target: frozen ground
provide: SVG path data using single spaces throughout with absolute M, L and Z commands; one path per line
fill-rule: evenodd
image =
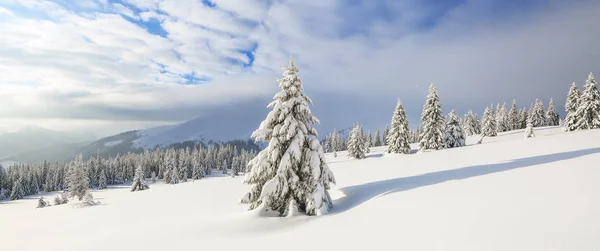
M 37 196 L 18 201 L 0 203 L 0 250 L 30 250 L 60 251 L 103 250 L 288 250 L 484 250 L 599 250 L 600 241 L 600 130 L 565 133 L 556 127 L 536 130 L 537 138 L 525 140 L 521 131 L 505 134 L 493 139 L 485 139 L 483 144 L 454 149 L 408 155 L 383 156 L 384 148 L 374 148 L 366 160 L 348 160 L 342 152 L 338 158 L 328 157 L 339 184 L 332 189 L 335 210 L 328 215 L 318 217 L 258 218 L 235 202 L 247 191 L 241 177 L 210 177 L 202 180 L 175 185 L 153 184 L 150 190 L 132 193 L 128 189 L 116 187 L 93 193 L 103 205 L 81 209 L 68 204 L 35 210 Z

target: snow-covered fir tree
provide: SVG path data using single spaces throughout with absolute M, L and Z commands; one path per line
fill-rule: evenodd
M 389 132 L 390 128 L 389 130 L 389 125 L 386 124 L 385 128 L 383 132 L 383 145 L 386 145 L 387 147 L 387 139 Z
M 537 98 L 532 109 L 529 115 L 530 122 L 532 123 L 533 127 L 538 127 L 545 126 L 547 121 L 546 116 L 545 109 L 542 101 L 538 99 Z
M 512 102 L 511 108 L 508 114 L 508 130 L 516 130 L 520 128 L 519 121 L 519 112 L 516 104 L 516 100 L 514 98 Z
M 507 120 L 508 118 L 508 113 L 504 104 L 497 110 L 496 116 L 497 130 L 497 132 L 504 132 L 508 130 L 508 125 L 509 125 Z
M 579 119 L 576 117 L 576 113 L 579 106 L 580 93 L 574 81 L 568 93 L 565 105 L 566 116 L 563 122 L 563 126 L 566 131 L 572 131 L 576 130 L 576 125 Z
M 445 138 L 446 148 L 450 148 L 459 147 L 465 146 L 465 134 L 455 110 L 453 110 L 448 114 L 448 118 L 446 119 L 445 132 Z
M 292 59 L 290 65 L 284 68 L 283 78 L 278 80 L 281 91 L 274 96 L 274 100 L 269 106 L 272 110 L 256 131 L 252 135 L 256 140 L 269 142 L 267 148 L 261 151 L 249 164 L 250 171 L 245 175 L 244 183 L 252 185 L 250 191 L 241 198 L 242 203 L 250 204 L 249 208 L 275 212 L 280 215 L 286 215 L 289 209 L 309 215 L 318 215 L 330 210 L 333 206 L 332 200 L 328 191 L 331 183 L 335 183 L 335 178 L 325 161 L 325 156 L 313 125 L 319 123 L 318 119 L 313 116 L 309 107 L 312 102 L 310 98 L 305 95 L 301 80 L 298 74 L 299 70 Z
M 367 138 L 366 147 L 370 149 L 370 147 L 372 147 L 374 145 L 373 136 L 370 130 L 367 133 Z M 370 150 L 369 151 L 370 153 Z
M 360 129 L 363 139 L 363 149 L 364 153 L 370 153 L 370 142 L 368 138 L 368 135 L 364 133 L 363 127 L 364 126 L 360 125 Z
M 25 196 L 25 192 L 23 188 L 22 179 L 20 178 L 14 182 L 11 192 L 12 191 L 9 198 L 11 199 L 9 200 L 17 200 L 21 199 Z
M 377 147 L 381 146 L 382 145 L 380 131 L 379 129 L 376 129 L 374 141 L 374 146 Z
M 475 135 L 476 133 L 476 124 L 474 115 L 471 109 L 465 114 L 464 119 L 463 126 L 466 137 L 467 136 Z
M 365 158 L 365 142 L 361 132 L 361 127 L 357 122 L 353 127 L 348 142 L 348 157 L 359 159 L 361 159 Z
M 482 121 L 481 121 L 479 116 L 476 112 L 474 115 L 475 119 L 475 124 L 474 126 L 475 130 L 475 134 L 481 134 L 482 126 Z
M 86 173 L 85 167 L 83 164 L 83 159 L 81 153 L 76 159 L 69 169 L 69 174 L 67 178 L 68 196 L 69 198 L 74 197 L 78 199 L 78 200 L 82 200 L 88 190 L 89 186 L 89 181 L 88 177 Z
M 133 179 L 132 185 L 130 190 L 131 192 L 145 190 L 149 188 L 149 187 L 144 181 L 144 175 L 142 165 L 139 165 L 136 169 L 134 178 Z
M 559 124 L 560 118 L 555 106 L 553 99 L 550 99 L 549 105 L 548 109 L 546 113 L 547 123 L 545 123 L 549 126 L 558 126 Z
M 528 114 L 526 107 L 523 107 L 520 112 L 519 115 L 519 128 L 517 129 L 522 129 L 526 128 L 528 117 L 529 117 Z
M 593 73 L 590 73 L 585 83 L 583 92 L 581 94 L 579 101 L 579 105 L 574 115 L 577 119 L 577 123 L 575 126 L 576 130 L 596 129 L 600 127 L 600 94 Z
M 497 136 L 497 131 L 496 120 L 492 112 L 492 108 L 490 108 L 486 107 L 483 117 L 482 132 L 482 136 L 489 137 L 493 137 Z
M 107 186 L 107 178 L 106 173 L 104 169 L 103 168 L 100 172 L 99 177 L 98 189 L 101 190 L 106 188 Z
M 423 131 L 420 136 L 421 139 L 419 143 L 419 150 L 422 151 L 430 149 L 436 150 L 443 149 L 445 146 L 444 138 L 445 120 L 443 116 L 439 99 L 435 86 L 432 83 L 429 88 L 429 92 L 426 103 L 425 103 L 421 117 Z
M 391 127 L 387 138 L 388 152 L 389 153 L 409 154 L 411 150 L 409 140 L 409 122 L 407 118 L 405 110 L 400 100 L 398 100 L 397 105 L 394 111 L 391 122 Z
M 525 138 L 530 138 L 535 137 L 532 120 L 530 118 L 527 123 L 527 125 L 525 131 Z

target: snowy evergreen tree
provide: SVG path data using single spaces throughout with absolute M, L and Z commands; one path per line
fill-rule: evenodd
M 68 192 L 68 198 L 75 197 L 81 201 L 85 195 L 88 190 L 89 186 L 89 182 L 83 162 L 83 158 L 81 153 L 72 164 L 69 169 L 69 172 L 67 180 Z
M 366 146 L 369 150 L 370 153 L 370 146 L 371 148 L 374 144 L 373 137 L 370 130 L 367 133 L 367 139 Z
M 269 142 L 267 148 L 261 151 L 249 164 L 250 171 L 245 175 L 244 183 L 251 184 L 251 190 L 241 199 L 242 203 L 250 204 L 250 209 L 260 208 L 261 211 L 271 211 L 276 212 L 280 215 L 286 215 L 291 208 L 308 215 L 318 215 L 330 210 L 333 206 L 332 200 L 328 191 L 331 183 L 335 183 L 335 178 L 325 161 L 325 156 L 317 136 L 317 132 L 312 125 L 320 122 L 312 114 L 309 107 L 312 102 L 310 98 L 304 94 L 301 78 L 296 74 L 300 71 L 291 59 L 290 65 L 284 68 L 283 78 L 278 81 L 281 91 L 274 96 L 274 101 L 268 106 L 273 109 L 252 136 L 257 140 Z
M 536 99 L 536 100 L 530 114 L 529 115 L 530 122 L 532 123 L 533 127 L 536 127 L 545 126 L 547 121 L 546 116 L 545 109 L 542 101 L 538 99 Z
M 448 115 L 446 122 L 445 129 L 445 138 L 446 148 L 450 148 L 459 147 L 465 146 L 465 134 L 461 125 L 460 124 L 459 119 L 457 115 L 455 110 L 452 110 Z
M 15 181 L 11 190 L 10 199 L 11 200 L 17 200 L 22 199 L 25 195 L 24 189 L 23 188 L 22 179 L 20 178 Z
M 500 109 L 497 110 L 496 117 L 497 128 L 497 132 L 503 132 L 508 131 L 508 113 L 506 109 L 505 105 L 502 105 Z
M 374 141 L 374 146 L 377 147 L 381 146 L 382 145 L 380 131 L 379 129 L 376 129 Z
M 576 126 L 578 118 L 575 116 L 579 105 L 580 94 L 579 90 L 574 82 L 573 82 L 568 94 L 567 99 L 565 105 L 566 116 L 563 122 L 565 131 L 572 131 L 576 130 Z
M 549 126 L 558 126 L 560 121 L 559 114 L 557 113 L 555 105 L 553 99 L 550 99 L 549 106 L 549 107 L 546 113 L 547 123 L 545 123 Z
M 386 147 L 387 145 L 387 138 L 389 134 L 389 125 L 386 124 L 385 128 L 383 132 L 383 143 Z
M 526 128 L 527 124 L 528 116 L 529 118 L 527 110 L 525 107 L 523 107 L 520 112 L 519 115 L 519 128 L 517 129 L 522 129 Z
M 134 179 L 133 177 L 133 182 L 130 190 L 131 192 L 144 190 L 149 189 L 149 187 L 144 181 L 144 177 L 142 165 L 139 165 L 136 169 Z
M 600 94 L 593 73 L 590 73 L 586 81 L 583 92 L 581 94 L 579 101 L 579 105 L 574 115 L 577 119 L 577 123 L 575 126 L 576 130 L 595 129 L 600 128 Z
M 432 83 L 429 88 L 429 93 L 421 116 L 423 132 L 420 136 L 419 149 L 421 151 L 432 149 L 437 150 L 445 148 L 444 135 L 445 122 L 443 117 L 439 98 L 435 87 Z
M 101 190 L 106 188 L 107 186 L 107 180 L 106 173 L 104 169 L 103 168 L 100 172 L 99 177 L 98 189 Z
M 465 113 L 465 116 L 463 124 L 465 135 L 468 136 L 475 135 L 476 133 L 476 129 L 477 125 L 475 121 L 475 117 L 472 111 L 470 109 L 466 115 Z
M 364 131 L 362 125 L 360 125 L 360 129 L 362 137 L 362 139 L 363 145 L 362 143 L 363 149 L 363 151 L 366 155 L 366 153 L 370 153 L 370 141 L 368 139 L 368 135 L 364 133 Z
M 493 115 L 492 113 L 492 109 L 487 107 L 486 108 L 483 116 L 482 135 L 482 136 L 489 137 L 493 137 L 497 136 L 497 131 L 496 120 Z
M 409 122 L 406 116 L 406 113 L 402 104 L 400 100 L 398 100 L 397 105 L 394 111 L 391 122 L 391 127 L 387 137 L 388 153 L 409 154 L 411 149 L 409 142 Z
M 516 100 L 513 99 L 512 105 L 508 115 L 508 130 L 516 130 L 520 128 L 519 121 L 519 116 L 518 112 L 519 112 L 516 105 Z
M 530 138 L 535 137 L 533 126 L 533 122 L 532 124 L 531 120 L 528 120 L 527 125 L 525 131 L 525 138 Z
M 475 120 L 474 123 L 475 123 L 473 127 L 475 128 L 475 134 L 481 134 L 482 132 L 482 121 L 480 119 L 478 114 L 476 112 L 474 115 Z
M 359 159 L 361 159 L 365 158 L 365 146 L 364 137 L 362 136 L 361 129 L 359 123 L 355 124 L 350 134 L 349 140 L 348 143 L 348 157 Z

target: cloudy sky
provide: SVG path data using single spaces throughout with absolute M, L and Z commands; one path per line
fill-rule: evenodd
M 347 127 L 358 120 L 369 128 L 382 127 L 389 122 L 397 97 L 405 103 L 412 127 L 416 125 L 430 82 L 437 84 L 444 112 L 456 109 L 461 115 L 471 109 L 480 114 L 487 104 L 517 100 L 519 107 L 527 106 L 538 97 L 546 103 L 553 97 L 562 112 L 567 89 L 574 80 L 580 87 L 590 71 L 600 71 L 600 1 L 586 0 L 225 0 L 0 0 L 0 132 L 13 131 L 25 125 L 35 125 L 58 130 L 91 130 L 100 135 L 178 122 L 217 113 L 252 114 L 261 121 L 269 110 L 265 108 L 278 87 L 275 79 L 281 75 L 280 67 L 293 57 L 299 65 L 307 94 L 314 99 L 313 113 L 322 121 L 322 130 Z

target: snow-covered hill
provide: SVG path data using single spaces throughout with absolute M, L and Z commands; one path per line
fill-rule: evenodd
M 242 177 L 209 177 L 205 179 L 176 185 L 153 184 L 150 190 L 132 193 L 127 188 L 117 187 L 94 192 L 95 197 L 103 203 L 99 206 L 83 208 L 64 205 L 35 210 L 36 198 L 0 203 L 0 244 L 3 250 L 182 250 L 199 249 L 232 250 L 501 250 L 597 250 L 600 245 L 600 152 L 600 130 L 581 131 L 566 133 L 559 128 L 536 129 L 536 138 L 524 140 L 522 131 L 505 133 L 495 138 L 486 138 L 481 145 L 473 145 L 477 138 L 470 138 L 466 147 L 406 155 L 384 155 L 385 147 L 374 148 L 365 160 L 348 160 L 343 152 L 336 158 L 328 154 L 328 162 L 339 183 L 331 190 L 335 208 L 330 214 L 316 217 L 299 216 L 292 218 L 259 218 L 236 201 L 248 188 L 242 184 Z

